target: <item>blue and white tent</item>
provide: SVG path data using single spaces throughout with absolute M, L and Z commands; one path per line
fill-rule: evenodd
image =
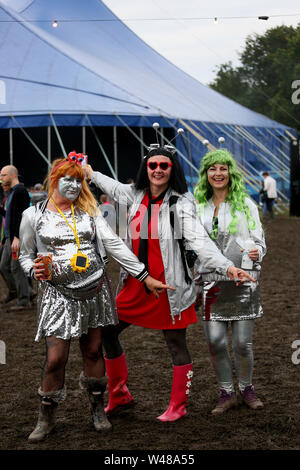
M 43 159 L 45 165 L 58 156 L 54 154 L 53 139 L 59 144 L 59 151 L 64 154 L 76 147 L 66 148 L 64 137 L 68 127 L 77 127 L 81 147 L 76 149 L 89 152 L 89 142 L 93 139 L 100 149 L 101 156 L 105 158 L 112 174 L 123 179 L 117 167 L 130 166 L 127 143 L 134 153 L 143 154 L 145 146 L 155 140 L 154 130 L 150 130 L 154 121 L 160 124 L 160 139 L 167 141 L 174 133 L 174 129 L 181 127 L 185 129 L 184 139 L 178 138 L 177 145 L 187 178 L 192 186 L 196 181 L 200 160 L 208 149 L 202 143 L 204 139 L 209 141 L 208 148 L 218 147 L 218 138 L 222 135 L 225 139 L 224 146 L 233 152 L 248 183 L 248 188 L 253 194 L 259 190 L 260 171 L 267 169 L 277 178 L 283 199 L 289 196 L 289 167 L 290 141 L 297 133 L 285 126 L 240 105 L 205 86 L 179 69 L 147 45 L 125 25 L 99 0 L 82 1 L 78 0 L 0 0 L 0 133 L 6 129 L 9 144 L 7 162 L 15 163 L 16 159 L 24 174 Z M 16 152 L 16 131 L 32 144 L 30 155 L 24 155 L 20 147 Z M 102 129 L 111 128 L 111 140 L 109 144 Z M 133 137 L 137 142 L 138 147 L 131 147 Z M 52 26 L 54 19 L 59 23 L 57 29 Z M 85 138 L 88 129 L 90 139 Z M 127 138 L 121 133 L 126 130 Z

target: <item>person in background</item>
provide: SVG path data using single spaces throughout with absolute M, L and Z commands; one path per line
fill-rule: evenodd
M 10 189 L 10 185 L 6 183 L 6 184 L 0 181 L 1 185 L 0 211 L 0 262 L 2 256 L 3 248 L 5 240 L 4 232 L 5 228 L 5 218 L 4 214 L 6 209 L 6 204 L 7 198 L 9 194 Z M 9 293 L 5 298 L 1 300 L 1 303 L 6 303 L 13 299 L 11 297 L 16 298 L 11 295 L 10 291 Z M 14 285 L 13 291 L 16 295 L 16 288 Z M 1 210 L 4 209 L 3 213 Z
M 274 213 L 273 208 L 275 201 L 277 197 L 277 184 L 275 179 L 271 177 L 269 172 L 265 171 L 264 173 L 263 171 L 264 183 L 264 189 L 266 196 L 266 207 L 268 212 L 269 212 L 271 220 L 275 219 L 274 218 Z
M 10 310 L 21 310 L 31 307 L 30 300 L 31 290 L 26 276 L 22 269 L 18 259 L 19 250 L 20 250 L 19 230 L 23 211 L 29 206 L 30 200 L 28 192 L 22 183 L 19 182 L 17 168 L 11 165 L 7 165 L 1 169 L 0 178 L 3 184 L 10 187 L 10 191 L 6 203 L 6 209 L 1 208 L 1 213 L 5 218 L 4 242 L 0 265 L 0 271 L 7 285 L 9 291 L 7 297 L 3 302 L 8 302 L 17 297 L 17 304 L 10 307 Z
M 118 335 L 132 324 L 148 328 L 161 330 L 171 357 L 173 368 L 173 381 L 170 401 L 167 410 L 156 419 L 164 422 L 175 421 L 184 416 L 193 376 L 193 365 L 186 341 L 186 328 L 197 321 L 194 305 L 195 293 L 191 272 L 187 264 L 182 243 L 182 237 L 188 246 L 213 269 L 219 269 L 221 273 L 242 282 L 248 279 L 248 274 L 234 266 L 232 262 L 222 255 L 203 229 L 196 215 L 196 206 L 194 197 L 188 192 L 185 177 L 174 147 L 155 144 L 148 148 L 148 152 L 141 164 L 135 184 L 123 184 L 94 170 L 89 166 L 85 167 L 88 177 L 117 203 L 126 199 L 129 207 L 126 242 L 135 255 L 148 267 L 150 274 L 160 280 L 174 286 L 176 290 L 163 293 L 158 300 L 149 295 L 146 289 L 138 284 L 133 277 L 122 272 L 120 282 L 123 286 L 117 297 L 117 305 L 119 324 L 104 329 L 104 346 L 106 353 L 105 361 L 109 382 L 109 402 L 105 412 L 112 414 L 125 407 L 132 406 L 134 402 L 127 386 L 128 373 L 126 359 Z M 181 233 L 175 233 L 177 228 L 181 228 Z
M 267 208 L 266 203 L 267 195 L 265 190 L 264 189 L 264 181 L 262 181 L 261 184 L 261 188 L 259 192 L 259 208 L 260 206 L 263 210 L 263 213 L 265 217 L 267 213 Z
M 45 200 L 48 196 L 47 197 L 47 192 L 43 189 L 43 185 L 40 183 L 36 183 L 38 184 L 35 184 L 31 193 L 32 193 L 31 200 L 32 205 L 36 205 L 37 203 Z
M 252 382 L 253 368 L 253 353 L 252 338 L 255 319 L 263 315 L 260 299 L 258 282 L 247 282 L 238 288 L 230 279 L 211 270 L 205 261 L 200 259 L 195 263 L 195 281 L 198 286 L 201 302 L 203 323 L 213 366 L 218 380 L 220 391 L 218 404 L 212 411 L 212 415 L 218 415 L 237 405 L 237 399 L 234 389 L 232 366 L 228 346 L 228 332 L 230 323 L 232 330 L 232 343 L 241 399 L 252 409 L 259 409 L 263 407 L 261 400 L 256 396 Z M 266 247 L 257 207 L 246 194 L 243 179 L 231 154 L 224 149 L 208 152 L 202 160 L 199 175 L 199 181 L 195 189 L 195 196 L 199 204 L 198 211 L 200 219 L 210 237 L 223 254 L 237 266 L 245 269 L 257 281 L 260 273 L 260 264 L 266 252 Z

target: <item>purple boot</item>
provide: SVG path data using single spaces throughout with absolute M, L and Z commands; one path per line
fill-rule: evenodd
M 224 413 L 224 412 L 233 407 L 237 407 L 237 400 L 235 392 L 227 393 L 225 389 L 220 389 L 220 395 L 219 400 L 217 405 L 211 412 L 211 414 L 216 415 Z
M 254 410 L 258 409 L 262 409 L 264 406 L 261 400 L 255 394 L 253 385 L 250 385 L 245 388 L 243 392 L 240 391 L 240 394 L 244 403 L 246 403 L 248 407 Z

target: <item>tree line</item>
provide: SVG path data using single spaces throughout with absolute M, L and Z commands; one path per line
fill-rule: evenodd
M 213 82 L 209 84 L 210 87 L 244 106 L 300 131 L 300 23 L 295 27 L 284 25 L 268 29 L 263 35 L 254 34 L 247 37 L 243 51 L 239 55 L 241 65 L 234 68 L 231 61 L 217 66 L 216 77 Z

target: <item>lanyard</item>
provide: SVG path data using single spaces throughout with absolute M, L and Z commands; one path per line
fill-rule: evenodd
M 71 204 L 72 216 L 73 218 L 74 228 L 72 227 L 61 210 L 57 207 L 53 199 L 51 197 L 51 200 L 54 205 L 60 214 L 64 219 L 73 232 L 75 237 L 78 249 L 79 252 L 80 250 L 80 245 L 79 238 L 77 232 L 75 217 L 74 213 L 74 209 L 73 204 Z

